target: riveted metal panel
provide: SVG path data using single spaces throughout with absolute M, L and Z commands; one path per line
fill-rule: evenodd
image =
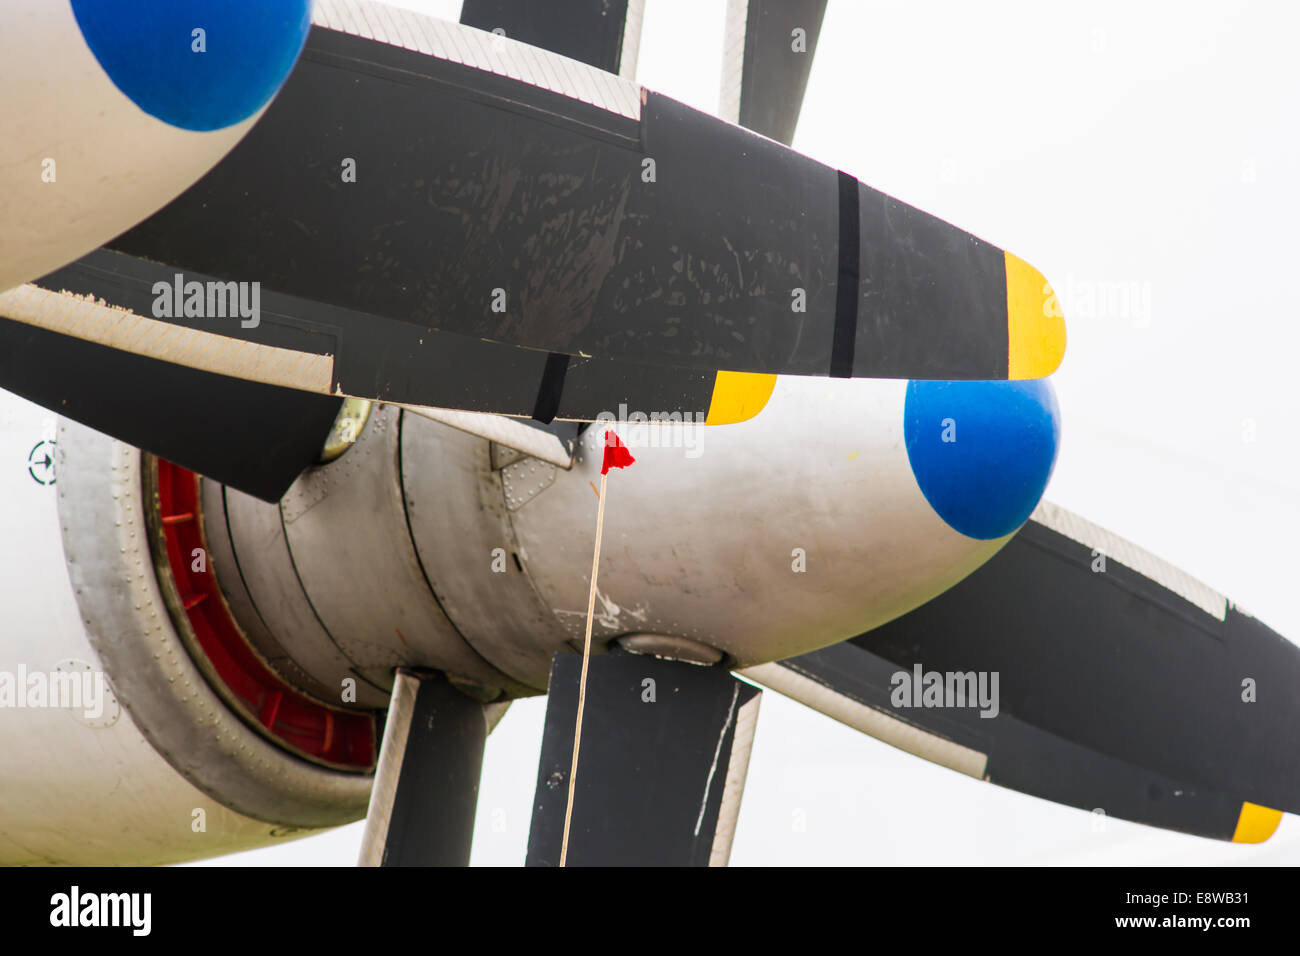
M 305 472 L 287 492 L 280 505 L 286 535 L 300 581 L 320 619 L 338 645 L 363 673 L 387 676 L 398 666 L 433 668 L 481 687 L 484 699 L 493 699 L 511 682 L 470 647 L 448 619 L 429 586 L 409 532 L 399 472 L 399 409 L 386 405 L 374 411 L 367 426 L 349 452 L 337 461 Z
M 209 560 L 231 613 L 248 641 L 271 669 L 292 686 L 324 702 L 343 707 L 366 706 L 342 701 L 337 686 L 328 685 L 304 668 L 269 629 L 254 604 L 235 556 L 225 504 L 225 486 L 208 479 L 201 479 L 200 490 L 205 537 L 209 548 Z
M 347 677 L 356 680 L 357 704 L 377 708 L 385 707 L 389 697 L 389 685 L 384 671 L 367 675 L 341 650 L 318 617 L 299 580 L 285 536 L 280 508 L 228 487 L 224 496 L 234 555 L 252 605 L 289 656 L 327 688 L 340 688 Z M 255 627 L 251 618 L 236 604 L 231 607 L 246 629 Z
M 508 516 L 499 471 L 493 471 L 488 441 L 413 415 L 402 416 L 402 479 L 412 535 L 422 562 L 442 606 L 469 643 L 497 668 L 540 692 L 546 689 L 552 655 L 566 646 L 565 635 L 547 606 L 541 603 L 533 587 L 531 557 L 515 540 Z M 522 459 L 512 467 L 534 459 Z

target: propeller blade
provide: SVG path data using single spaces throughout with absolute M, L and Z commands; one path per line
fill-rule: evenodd
M 566 865 L 607 866 L 649 865 L 672 866 L 726 865 L 739 809 L 762 691 L 733 677 L 721 666 L 707 666 L 617 650 L 591 658 Z M 582 662 L 578 655 L 557 654 L 553 662 L 526 865 L 557 866 L 560 861 L 571 768 Z
M 164 361 L 0 318 L 0 387 L 94 429 L 261 498 L 276 502 L 303 469 L 316 462 L 343 403 L 340 398 L 236 379 Z
M 725 119 L 788 146 L 793 140 L 825 12 L 827 0 L 728 0 L 725 32 L 720 116 Z
M 990 561 L 955 587 L 905 616 L 841 645 L 743 673 L 903 749 L 982 779 L 1053 801 L 1142 823 L 1224 840 L 1259 842 L 1271 835 L 1283 812 L 1300 812 L 1300 769 L 1295 760 L 1295 728 L 1300 721 L 1300 649 L 1176 568 L 1055 505 L 1043 502 L 1023 529 Z M 975 706 L 936 696 L 945 706 L 926 706 L 918 686 L 968 682 L 948 675 L 969 675 L 996 688 L 996 716 L 985 718 Z
M 645 0 L 566 0 L 562 3 L 539 4 L 533 0 L 465 0 L 460 17 L 461 24 L 490 32 L 498 32 L 524 43 L 629 79 L 634 79 Z
M 156 283 L 175 279 L 166 267 L 102 249 L 34 284 L 0 293 L 0 387 L 70 418 L 268 502 L 277 502 L 302 471 L 318 463 L 347 395 L 368 393 L 567 469 L 571 461 L 575 426 L 558 422 L 545 430 L 483 412 L 550 419 L 591 420 L 619 409 L 660 409 L 692 421 L 722 424 L 745 420 L 763 409 L 775 383 L 769 376 L 656 369 L 582 358 L 558 365 L 543 353 L 379 322 L 291 297 L 266 296 L 263 327 L 241 341 L 203 330 L 209 320 L 195 320 L 185 327 L 148 318 Z M 349 346 L 388 331 L 389 372 L 400 355 L 408 358 L 406 375 L 386 380 Z M 421 377 L 412 359 L 427 353 L 431 377 Z M 477 412 L 449 411 L 446 406 L 475 408 Z
M 569 357 L 570 366 L 585 357 L 712 377 L 716 371 L 933 379 L 1036 378 L 1053 372 L 1064 351 L 1064 325 L 1043 275 L 1014 256 L 780 145 L 589 66 L 481 31 L 358 0 L 321 0 L 301 63 L 257 127 L 214 171 L 170 206 L 113 242 L 111 247 L 184 273 L 260 283 L 263 290 L 361 314 L 379 330 L 386 320 L 416 339 L 435 330 Z M 436 378 L 431 356 L 392 355 L 391 337 L 364 332 L 346 346 L 370 376 L 347 394 L 376 400 L 392 380 Z M 530 414 L 530 409 L 444 403 L 467 410 Z M 603 393 L 597 407 L 611 409 L 614 396 Z
M 245 329 L 223 298 L 224 320 L 189 316 L 166 322 L 150 318 L 162 287 L 184 299 L 170 267 L 101 249 L 41 280 L 0 294 L 0 387 L 264 500 L 277 501 L 302 470 L 316 463 L 345 396 L 370 397 L 405 405 L 428 417 L 456 416 L 436 409 L 456 408 L 549 420 L 590 420 L 626 408 L 671 411 L 716 425 L 743 420 L 761 411 L 772 391 L 773 377 L 636 366 L 581 357 L 559 362 L 544 353 L 437 332 L 271 292 L 261 294 L 257 327 Z M 543 456 L 568 459 L 572 425 L 548 435 L 521 424 L 461 413 L 456 425 L 534 455 L 547 440 L 554 449 Z M 205 291 L 218 285 L 211 277 L 188 274 Z M 213 327 L 244 333 L 239 339 L 208 331 Z M 373 363 L 375 342 L 386 360 L 382 368 Z
M 483 704 L 462 693 L 440 674 L 397 670 L 370 801 L 359 860 L 359 866 L 469 866 L 482 760 L 490 723 Z

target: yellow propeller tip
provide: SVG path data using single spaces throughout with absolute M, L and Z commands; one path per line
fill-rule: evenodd
M 1233 842 L 1242 843 L 1261 843 L 1269 839 L 1279 826 L 1282 816 L 1282 812 L 1244 801 L 1233 837 Z
M 1014 380 L 1042 378 L 1052 374 L 1059 366 L 1065 354 L 1066 335 L 1063 311 L 1054 291 L 1040 271 L 1007 251 L 1005 258 L 1008 328 L 1008 379 Z
M 747 421 L 761 412 L 771 397 L 777 378 L 776 374 L 717 371 L 709 408 L 706 417 L 706 425 L 732 424 Z

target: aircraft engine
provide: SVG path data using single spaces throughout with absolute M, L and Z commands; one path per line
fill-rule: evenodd
M 729 426 L 647 421 L 599 422 L 570 438 L 568 468 L 391 404 L 357 412 L 345 445 L 302 474 L 278 503 L 270 504 L 71 422 L 15 399 L 5 440 L 30 466 L 11 481 L 12 536 L 31 546 L 6 553 L 8 600 L 0 672 L 50 675 L 80 669 L 87 690 L 103 675 L 105 707 L 26 707 L 4 723 L 6 800 L 0 809 L 0 858 L 10 862 L 159 862 L 221 853 L 363 816 L 396 668 L 437 670 L 499 717 L 510 698 L 545 693 L 554 655 L 581 650 L 604 435 L 613 427 L 639 460 L 610 479 L 593 644 L 738 669 L 800 655 L 870 630 L 919 606 L 975 570 L 1002 547 L 1035 507 L 1055 459 L 1056 403 L 1046 383 L 852 383 L 780 377 L 756 418 Z M 112 792 L 113 820 L 98 812 Z

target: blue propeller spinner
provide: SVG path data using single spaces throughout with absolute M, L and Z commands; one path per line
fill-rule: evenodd
M 970 537 L 985 540 L 999 538 L 1015 531 L 1027 520 L 1043 494 L 1055 464 L 1060 434 L 1059 410 L 1053 388 L 1047 379 L 1016 381 L 909 381 L 905 407 L 905 440 L 910 464 L 919 486 L 932 508 L 954 529 Z
M 72 0 L 71 7 L 87 44 L 112 82 L 143 111 L 173 126 L 192 131 L 213 131 L 239 123 L 256 113 L 272 98 L 290 73 L 310 28 L 311 0 L 197 0 L 181 4 L 173 0 L 135 0 L 125 17 L 122 4 L 113 0 Z

